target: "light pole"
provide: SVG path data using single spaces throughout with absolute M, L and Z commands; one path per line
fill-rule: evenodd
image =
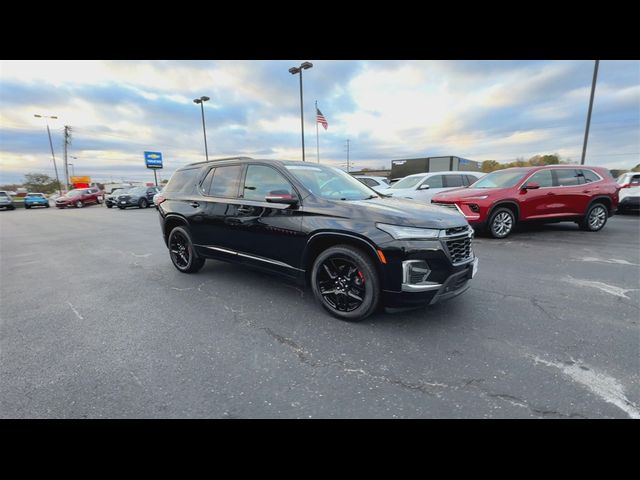
M 59 194 L 62 195 L 61 189 L 61 185 L 59 181 L 54 151 L 51 138 L 50 131 L 48 123 L 48 119 L 57 119 L 57 116 L 47 116 L 38 114 L 34 114 L 34 117 L 39 118 L 44 118 L 46 123 L 48 136 L 49 139 L 52 156 L 55 174 L 59 189 Z
M 71 167 L 72 167 L 72 176 L 75 176 L 74 168 L 74 164 L 72 163 L 67 164 Z M 77 160 L 78 158 L 79 157 L 71 156 L 72 159 Z
M 585 161 L 586 152 L 591 118 L 593 102 L 596 84 L 599 65 L 599 60 L 595 61 L 594 69 L 590 99 L 587 118 L 585 132 L 582 155 L 581 158 L 581 165 L 584 165 Z
M 300 90 L 300 101 L 301 123 L 302 145 L 302 160 L 305 161 L 304 129 L 303 106 L 303 94 L 302 71 L 305 69 L 313 68 L 313 64 L 309 62 L 304 62 L 298 67 L 293 67 L 288 70 L 292 75 L 299 74 Z
M 206 159 L 208 162 L 208 151 L 207 147 L 206 130 L 205 123 L 204 110 L 203 106 L 206 101 L 210 100 L 210 98 L 206 96 L 201 96 L 201 97 L 193 100 L 195 104 L 200 104 L 201 108 L 202 116 L 203 132 L 204 136 L 205 152 Z

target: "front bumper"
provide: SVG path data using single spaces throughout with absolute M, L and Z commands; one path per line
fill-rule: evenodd
M 383 290 L 383 301 L 385 306 L 393 308 L 411 306 L 432 305 L 439 302 L 448 300 L 465 292 L 470 286 L 469 281 L 475 276 L 478 266 L 478 259 L 476 257 L 465 265 L 458 268 L 441 283 L 435 283 L 432 285 L 424 285 L 421 290 L 419 285 L 414 285 L 408 286 L 404 284 L 401 292 Z

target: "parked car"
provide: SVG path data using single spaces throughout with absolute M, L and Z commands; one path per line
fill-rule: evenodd
M 420 173 L 407 176 L 390 186 L 383 194 L 388 195 L 416 200 L 423 202 L 430 203 L 432 197 L 438 193 L 460 187 L 471 185 L 485 174 L 481 172 L 457 171 L 438 172 Z
M 390 182 L 386 177 L 358 175 L 353 177 L 357 179 L 362 183 L 370 187 L 377 192 L 386 193 L 385 191 L 390 187 Z
M 510 168 L 493 172 L 485 176 L 470 187 L 441 193 L 433 197 L 432 203 L 458 211 L 463 214 L 470 224 L 482 228 L 486 227 L 493 238 L 504 238 L 510 234 L 518 222 L 531 221 L 551 222 L 566 221 L 573 221 L 579 224 L 582 229 L 589 231 L 597 231 L 603 228 L 608 218 L 617 208 L 619 186 L 611 176 L 608 170 L 600 167 L 544 166 L 545 167 Z
M 164 189 L 164 187 L 159 187 L 157 192 L 153 197 L 153 204 L 156 209 L 158 208 L 158 200 L 161 196 Z
M 0 208 L 2 209 L 11 210 L 15 210 L 15 206 L 9 193 L 5 191 L 0 191 Z
M 104 194 L 97 187 L 91 187 L 89 188 L 83 188 L 71 190 L 64 195 L 56 199 L 55 203 L 57 208 L 64 208 L 72 206 L 80 208 L 90 204 L 101 204 L 104 199 Z
M 310 284 L 315 298 L 329 312 L 342 320 L 360 320 L 374 312 L 380 304 L 388 307 L 431 304 L 457 296 L 467 290 L 477 268 L 477 261 L 472 250 L 473 230 L 459 213 L 399 198 L 381 197 L 347 173 L 334 167 L 298 162 L 235 158 L 191 164 L 176 171 L 158 200 L 161 228 L 171 261 L 181 273 L 199 272 L 208 258 L 244 264 L 278 274 L 303 284 Z
M 42 193 L 28 193 L 24 198 L 24 205 L 26 209 L 30 209 L 32 207 L 37 206 L 41 206 L 47 208 L 51 207 L 50 206 L 48 198 Z
M 107 208 L 111 208 L 116 205 L 118 196 L 126 193 L 129 189 L 130 188 L 122 188 L 118 189 L 115 189 L 109 194 L 105 196 L 105 204 Z
M 142 186 L 140 187 L 136 187 L 129 189 L 124 193 L 117 196 L 117 205 L 119 209 L 124 209 L 128 207 L 148 208 L 153 202 L 153 197 L 158 191 L 158 187 L 146 187 Z
M 617 180 L 618 185 L 620 186 L 618 212 L 622 213 L 633 210 L 640 210 L 640 172 L 628 172 L 619 176 Z

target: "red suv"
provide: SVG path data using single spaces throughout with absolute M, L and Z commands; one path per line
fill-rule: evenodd
M 472 226 L 485 227 L 494 238 L 503 238 L 509 235 L 519 221 L 540 221 L 544 222 L 575 221 L 584 230 L 597 231 L 603 228 L 608 218 L 618 207 L 618 192 L 620 188 L 607 169 L 598 167 L 552 166 L 512 168 L 492 172 L 468 187 L 452 190 L 435 195 L 432 199 L 433 204 L 455 209 L 462 213 Z
M 73 206 L 77 208 L 81 208 L 88 204 L 101 204 L 104 200 L 104 193 L 97 188 L 93 187 L 81 188 L 72 190 L 57 199 L 55 203 L 57 208 L 63 208 Z

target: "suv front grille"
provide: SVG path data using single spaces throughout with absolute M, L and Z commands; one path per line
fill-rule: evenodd
M 466 233 L 468 230 L 468 226 L 460 226 L 462 227 L 457 227 L 446 229 L 446 234 L 447 236 L 451 236 L 456 235 L 462 233 Z
M 449 255 L 453 264 L 457 264 L 468 260 L 472 258 L 471 241 L 471 236 L 464 236 L 466 237 L 445 240 L 445 241 Z

